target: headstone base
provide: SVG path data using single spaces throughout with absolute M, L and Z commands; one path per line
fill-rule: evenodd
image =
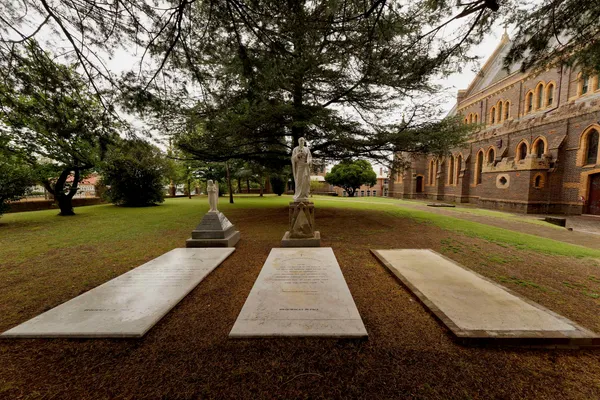
M 213 247 L 234 247 L 240 238 L 240 232 L 236 230 L 234 225 L 226 218 L 224 214 L 218 211 L 214 212 L 209 211 L 204 216 L 201 222 L 192 232 L 192 237 L 186 241 L 186 248 Z
M 208 238 L 198 239 L 190 238 L 186 240 L 186 248 L 193 248 L 216 247 L 234 247 L 240 239 L 240 231 L 233 231 L 226 237 L 222 239 L 206 239 Z
M 313 238 L 290 238 L 290 232 L 287 230 L 282 239 L 281 243 L 281 247 L 287 248 L 290 247 L 320 247 L 320 232 L 315 230 Z
M 281 242 L 281 247 L 320 247 L 320 232 L 314 230 L 314 203 L 307 201 L 305 202 L 293 202 L 289 203 L 289 219 L 290 229 L 284 235 Z

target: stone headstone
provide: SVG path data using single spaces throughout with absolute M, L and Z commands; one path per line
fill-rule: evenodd
M 47 338 L 51 337 L 84 338 L 100 337 L 105 338 L 141 337 L 151 328 L 235 250 L 234 248 L 203 248 L 191 249 L 177 248 L 48 311 L 3 333 L 0 338 Z
M 240 238 L 240 232 L 235 230 L 235 226 L 228 220 L 222 212 L 209 212 L 205 214 L 201 222 L 192 232 L 192 237 L 186 241 L 186 247 L 234 247 Z
M 229 335 L 230 338 L 291 336 L 337 337 L 366 338 L 367 333 L 334 254 L 332 248 L 273 248 L 270 253 Z

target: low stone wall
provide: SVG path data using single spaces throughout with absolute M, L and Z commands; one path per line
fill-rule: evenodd
M 476 203 L 479 207 L 489 209 L 512 212 L 530 214 L 554 214 L 577 215 L 582 215 L 582 206 L 578 205 L 558 203 L 532 202 L 509 201 L 505 200 L 489 199 L 484 199 L 480 198 Z
M 390 197 L 396 198 L 413 199 L 428 201 L 442 201 L 454 203 L 469 203 L 485 209 L 497 210 L 516 213 L 533 214 L 553 214 L 576 215 L 581 215 L 583 210 L 583 206 L 575 204 L 536 202 L 529 202 L 481 198 L 474 196 L 439 195 L 428 193 L 418 193 L 408 194 L 392 192 Z
M 14 202 L 9 204 L 10 207 L 7 213 L 23 212 L 28 211 L 35 211 L 51 209 L 58 209 L 58 205 L 54 203 L 54 200 L 37 200 L 33 201 L 22 201 Z M 99 198 L 96 197 L 92 198 L 74 198 L 72 201 L 73 206 L 77 207 L 95 205 L 105 203 Z
M 312 194 L 326 196 L 338 196 L 338 193 L 334 191 L 315 191 L 310 193 Z

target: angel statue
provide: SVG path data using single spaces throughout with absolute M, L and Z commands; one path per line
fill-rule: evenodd
M 210 206 L 209 212 L 218 212 L 217 208 L 218 200 L 218 189 L 219 191 L 218 185 L 213 182 L 213 180 L 208 180 L 207 185 L 207 189 L 209 204 L 209 208 Z
M 312 156 L 310 151 L 305 144 L 306 140 L 302 137 L 298 139 L 298 145 L 293 150 L 291 159 L 293 175 L 295 184 L 295 188 L 294 201 L 296 202 L 309 201 L 311 167 L 312 163 Z

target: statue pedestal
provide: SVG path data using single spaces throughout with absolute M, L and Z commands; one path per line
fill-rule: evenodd
M 186 240 L 186 248 L 209 247 L 234 247 L 240 238 L 240 232 L 235 230 L 235 226 L 225 217 L 223 213 L 218 212 L 209 212 L 205 214 L 201 222 L 192 232 L 192 238 Z
M 320 247 L 320 232 L 314 230 L 314 203 L 307 201 L 305 202 L 291 202 L 289 206 L 289 214 L 290 230 L 285 233 L 281 243 L 281 247 Z

